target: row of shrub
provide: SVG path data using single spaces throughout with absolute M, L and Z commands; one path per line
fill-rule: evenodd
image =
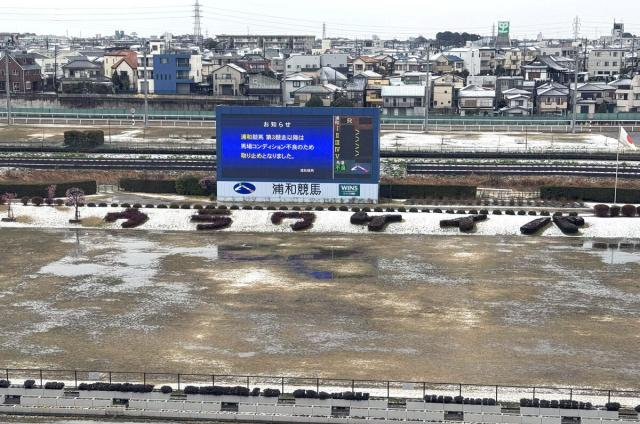
M 73 187 L 80 188 L 87 195 L 92 195 L 97 193 L 97 182 L 87 180 L 85 181 L 81 181 L 58 183 L 50 183 L 52 182 L 42 183 L 19 184 L 11 183 L 0 183 L 0 193 L 15 193 L 17 198 L 27 197 L 29 198 L 41 196 L 45 195 L 48 188 L 52 185 L 56 185 L 55 196 L 53 197 L 65 197 L 68 189 Z
M 589 402 L 580 402 L 572 400 L 551 400 L 551 401 L 542 399 L 534 398 L 524 398 L 520 400 L 520 407 L 530 407 L 571 409 L 590 410 L 594 409 L 593 405 Z
M 626 217 L 634 217 L 640 214 L 640 206 L 637 207 L 633 205 L 628 204 L 621 207 L 617 205 L 610 206 L 605 204 L 599 204 L 594 206 L 594 214 L 598 217 L 602 218 L 611 217 L 617 217 L 621 216 Z
M 65 384 L 62 382 L 45 382 L 44 389 L 56 390 L 60 390 L 64 388 Z M 23 387 L 26 389 L 32 389 L 36 388 L 36 381 L 32 379 L 24 380 Z M 9 387 L 9 382 L 5 380 L 0 381 L 0 387 Z M 5 381 L 6 386 L 1 385 Z
M 0 388 L 6 388 L 10 387 L 10 381 L 6 380 L 4 380 L 0 379 Z
M 204 215 L 201 214 L 197 215 L 193 215 L 191 219 L 193 223 L 194 222 L 200 222 L 195 228 L 199 231 L 204 231 L 219 230 L 227 228 L 231 226 L 233 222 L 232 218 L 228 216 L 216 215 Z
M 551 218 L 540 218 L 532 221 L 524 225 L 520 228 L 520 232 L 525 235 L 533 235 L 538 233 L 541 231 L 551 223 Z
M 281 394 L 279 390 L 269 389 L 265 389 L 262 393 L 259 387 L 252 390 L 243 386 L 233 386 L 229 387 L 225 386 L 213 386 L 185 386 L 184 393 L 188 395 L 194 395 L 198 394 L 203 395 L 210 395 L 221 396 L 223 395 L 249 397 L 247 396 L 258 396 L 261 394 L 266 397 L 277 397 Z
M 454 199 L 475 198 L 477 193 L 477 187 L 473 186 L 449 185 L 409 185 L 381 184 L 379 190 L 379 195 L 381 198 L 394 199 L 404 199 L 447 198 Z
M 294 398 L 321 399 L 319 400 L 338 399 L 345 400 L 362 401 L 369 400 L 369 393 L 346 391 L 348 392 L 328 393 L 323 391 L 317 392 L 313 390 L 298 389 L 293 392 Z
M 94 391 L 112 391 L 121 392 L 144 393 L 149 393 L 153 391 L 154 386 L 149 384 L 142 384 L 120 383 L 107 383 L 98 382 L 94 383 L 83 383 L 79 384 L 78 388 L 79 390 Z
M 360 211 L 353 214 L 350 219 L 351 224 L 356 225 L 367 225 L 369 231 L 376 232 L 380 232 L 384 231 L 387 225 L 391 223 L 396 223 L 402 221 L 402 215 L 389 215 L 369 216 L 367 212 Z
M 215 183 L 211 182 L 207 179 L 202 179 L 192 175 L 184 175 L 175 180 L 158 180 L 140 179 L 124 178 L 119 181 L 119 185 L 122 190 L 130 192 L 150 193 L 161 194 L 175 194 L 197 196 L 208 196 L 216 194 L 216 187 Z
M 474 231 L 476 227 L 476 223 L 488 220 L 488 216 L 484 214 L 476 215 L 459 218 L 451 220 L 440 220 L 440 228 L 448 228 L 452 227 L 459 228 L 460 231 L 466 233 Z
M 491 398 L 466 398 L 462 396 L 458 396 L 452 397 L 453 396 L 433 395 L 428 394 L 424 396 L 425 402 L 432 403 L 455 404 L 479 405 L 492 406 L 496 406 L 496 400 Z
M 596 202 L 610 202 L 614 199 L 615 193 L 615 188 L 585 187 L 570 187 L 546 186 L 541 188 L 540 193 L 542 199 L 563 199 L 578 200 Z M 617 198 L 620 202 L 631 203 L 640 203 L 640 190 L 634 189 L 617 189 Z

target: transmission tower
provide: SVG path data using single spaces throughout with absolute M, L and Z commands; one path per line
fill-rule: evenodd
M 193 6 L 194 28 L 193 33 L 194 41 L 199 47 L 202 42 L 201 19 L 201 6 L 198 0 L 196 0 Z
M 580 33 L 581 26 L 581 22 L 579 16 L 576 16 L 573 21 L 573 29 L 574 41 L 577 41 L 579 37 Z

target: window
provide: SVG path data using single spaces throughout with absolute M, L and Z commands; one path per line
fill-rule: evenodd
M 19 91 L 20 89 L 20 83 L 18 82 L 14 82 L 13 85 L 13 91 Z
M 552 103 L 551 101 L 551 97 L 546 97 L 545 99 L 545 103 L 547 104 L 551 104 Z
M 293 81 L 293 87 L 298 88 L 296 87 L 300 87 L 300 81 Z
M 612 62 L 612 66 L 615 67 L 619 66 L 618 65 L 618 62 L 614 62 L 616 61 Z
M 168 58 L 162 57 L 164 58 L 160 58 L 160 64 L 168 64 Z
M 12 71 L 12 75 L 16 76 L 18 75 L 18 71 L 17 69 L 13 69 Z

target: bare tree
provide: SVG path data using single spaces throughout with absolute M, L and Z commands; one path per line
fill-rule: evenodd
M 66 190 L 66 196 L 69 204 L 75 208 L 75 217 L 74 222 L 80 222 L 79 206 L 85 202 L 85 195 L 84 191 L 79 188 L 73 187 Z
M 0 196 L 2 203 L 6 202 L 7 204 L 7 216 L 6 221 L 14 221 L 15 219 L 13 211 L 11 205 L 12 207 L 12 200 L 16 199 L 16 194 L 14 193 L 4 193 L 4 194 Z

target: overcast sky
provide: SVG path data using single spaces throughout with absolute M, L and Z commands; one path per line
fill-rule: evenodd
M 572 34 L 572 22 L 577 14 L 582 20 L 581 36 L 593 37 L 610 33 L 614 19 L 625 23 L 627 31 L 640 34 L 640 0 L 626 0 L 610 3 L 600 0 L 539 0 L 535 2 L 500 0 L 407 0 L 396 2 L 376 0 L 254 0 L 228 1 L 200 0 L 202 7 L 202 34 L 290 33 L 322 35 L 322 22 L 327 24 L 327 35 L 369 38 L 374 34 L 384 38 L 405 39 L 414 35 L 434 36 L 436 32 L 448 30 L 472 32 L 490 36 L 493 23 L 499 20 L 511 21 L 511 34 L 513 38 L 534 37 L 540 32 L 547 37 L 566 37 Z M 109 0 L 100 2 L 83 0 L 21 0 L 17 2 L 1 1 L 0 6 L 0 32 L 27 32 L 79 36 L 90 36 L 110 34 L 119 29 L 147 36 L 170 32 L 176 34 L 193 32 L 193 0 Z

